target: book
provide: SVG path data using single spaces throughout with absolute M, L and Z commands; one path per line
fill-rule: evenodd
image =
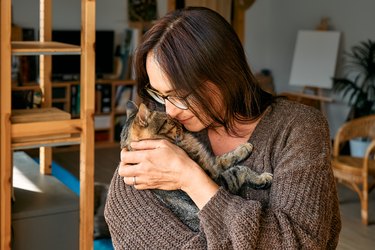
M 109 115 L 95 115 L 94 118 L 94 126 L 96 130 L 101 129 L 109 129 L 111 126 L 111 116 Z
M 72 85 L 71 88 L 71 114 L 76 117 L 80 115 L 80 85 L 78 84 L 76 85 Z
M 110 113 L 111 111 L 111 100 L 112 88 L 111 84 L 96 84 L 95 97 L 95 109 L 96 113 Z

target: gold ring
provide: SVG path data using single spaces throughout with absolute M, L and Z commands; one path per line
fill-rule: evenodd
M 136 178 L 137 177 L 133 176 L 133 184 L 135 187 L 136 183 Z

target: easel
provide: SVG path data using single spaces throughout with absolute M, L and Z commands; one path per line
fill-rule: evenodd
M 285 92 L 281 94 L 285 96 L 289 99 L 300 102 L 307 105 L 312 106 L 318 109 L 323 113 L 325 114 L 325 110 L 324 105 L 328 102 L 332 102 L 333 100 L 332 98 L 326 97 L 323 95 L 323 91 L 320 87 L 310 86 L 303 86 L 303 88 L 301 92 Z M 329 18 L 322 18 L 321 22 L 319 24 L 316 28 L 315 30 L 318 31 L 328 31 L 329 29 L 328 22 Z
M 322 95 L 322 89 L 315 87 L 309 87 L 305 86 L 301 92 L 284 92 L 280 94 L 280 96 L 284 96 L 288 98 L 290 100 L 296 101 L 303 104 L 314 107 L 321 111 L 324 115 L 326 113 L 325 108 L 325 103 L 334 101 L 333 100 L 333 99 Z
M 292 99 L 298 102 L 302 103 L 306 105 L 312 106 L 318 109 L 323 113 L 325 113 L 325 103 L 334 101 L 332 100 L 334 99 L 324 96 L 322 93 L 322 89 L 317 87 L 313 87 L 305 86 L 301 92 L 297 92 L 293 93 L 287 92 L 285 93 L 289 99 Z

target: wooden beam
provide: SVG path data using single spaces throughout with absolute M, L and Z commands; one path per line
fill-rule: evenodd
M 0 60 L 1 64 L 0 71 L 0 149 L 0 218 L 0 250 L 11 249 L 11 191 L 12 183 L 11 179 L 12 173 L 12 155 L 11 146 L 10 127 L 11 99 L 11 0 L 0 0 Z
M 233 0 L 233 16 L 232 25 L 240 39 L 242 43 L 243 45 L 245 41 L 245 18 L 246 10 L 247 10 L 254 4 L 255 0 Z
M 95 19 L 96 7 L 95 0 L 82 0 L 81 4 L 81 46 L 82 50 L 81 59 L 81 72 L 80 81 L 81 87 L 80 106 L 81 104 L 80 116 L 82 120 L 82 128 L 80 150 L 80 250 L 89 250 L 93 249 L 94 217 L 94 147 L 95 143 L 94 138 L 94 121 L 95 71 L 95 53 L 94 49 L 95 37 Z

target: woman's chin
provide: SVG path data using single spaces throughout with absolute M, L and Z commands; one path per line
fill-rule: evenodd
M 183 124 L 184 128 L 189 131 L 192 132 L 198 132 L 204 129 L 205 128 L 201 123 L 197 122 L 195 123 L 187 123 Z

